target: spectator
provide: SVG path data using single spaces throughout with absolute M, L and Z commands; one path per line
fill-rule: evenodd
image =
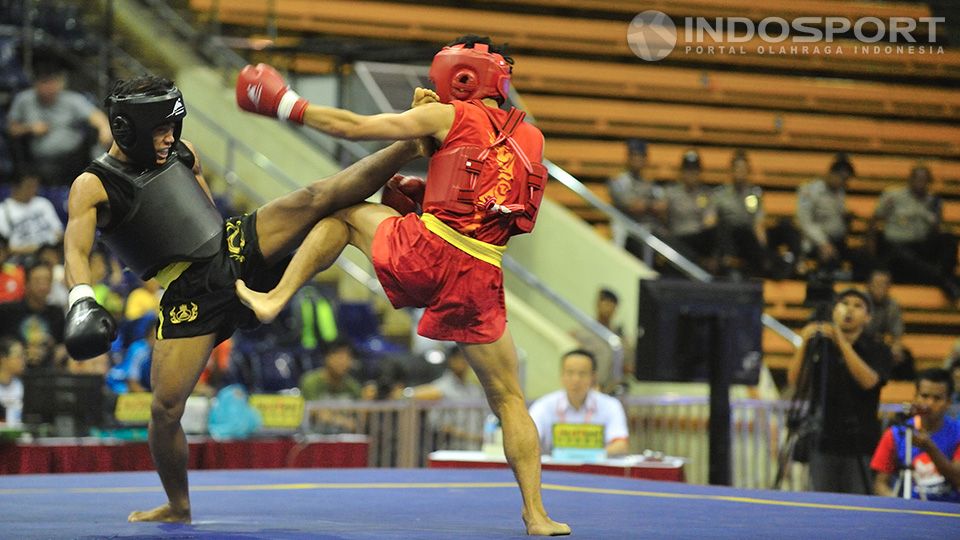
M 14 97 L 8 115 L 8 133 L 12 138 L 22 140 L 27 137 L 26 143 L 28 162 L 36 168 L 41 178 L 49 185 L 68 185 L 82 170 L 89 158 L 88 134 L 91 128 L 96 131 L 98 143 L 105 149 L 109 147 L 112 139 L 106 115 L 80 94 L 65 89 L 67 76 L 61 67 L 54 65 L 39 65 L 32 89 L 25 90 Z
M 597 362 L 597 386 L 605 391 L 611 391 L 621 382 L 623 377 L 632 373 L 633 363 L 627 360 L 631 357 L 629 351 L 624 350 L 624 360 L 621 374 L 614 373 L 612 365 L 612 350 L 609 344 L 599 336 L 584 327 L 578 327 L 570 333 L 578 342 L 580 347 L 591 352 Z M 623 340 L 623 330 L 621 325 L 614 325 L 613 320 L 619 304 L 619 298 L 611 289 L 601 288 L 598 293 L 596 303 L 596 321 L 619 337 Z
M 665 189 L 666 211 L 668 229 L 677 250 L 712 273 L 716 273 L 716 224 L 717 220 L 716 209 L 707 189 L 701 185 L 700 178 L 702 167 L 699 152 L 691 149 L 684 153 L 681 164 L 680 182 Z
M 751 276 L 762 276 L 767 272 L 769 264 L 766 249 L 767 242 L 762 201 L 762 189 L 750 183 L 750 166 L 745 150 L 736 150 L 731 161 L 731 183 L 716 189 L 714 193 L 714 203 L 717 209 L 719 242 L 723 268 L 728 271 L 742 268 L 748 271 Z
M 64 314 L 62 309 L 47 302 L 52 282 L 52 271 L 46 264 L 35 263 L 26 270 L 25 294 L 23 300 L 14 303 L 0 304 L 0 329 L 10 332 L 25 345 L 28 371 L 60 369 L 64 367 L 67 356 L 63 343 L 64 321 Z
M 626 170 L 608 180 L 607 185 L 612 204 L 620 211 L 639 223 L 651 226 L 657 225 L 664 210 L 663 203 L 663 189 L 646 177 L 647 155 L 647 142 L 639 139 L 628 139 L 627 144 L 627 159 Z M 628 236 L 625 228 L 615 220 L 612 224 L 614 242 L 636 254 L 640 253 L 638 244 Z
M 952 304 L 960 300 L 960 289 L 954 275 L 957 264 L 957 241 L 952 235 L 939 231 L 942 224 L 942 200 L 928 190 L 933 177 L 926 166 L 918 165 L 911 170 L 907 186 L 886 189 L 879 198 L 870 227 L 873 236 L 881 224 L 883 228 L 882 245 L 873 247 L 879 253 L 883 253 L 885 262 L 891 270 L 894 278 L 899 282 L 932 284 L 940 287 Z
M 854 281 L 864 281 L 870 264 L 863 254 L 849 248 L 847 241 L 849 215 L 846 206 L 845 190 L 849 178 L 854 176 L 854 168 L 845 154 L 838 153 L 830 167 L 826 179 L 816 179 L 799 187 L 797 200 L 796 217 L 801 233 L 804 253 L 815 258 L 819 271 L 834 272 L 840 270 L 844 261 L 850 265 Z
M 114 394 L 121 394 L 131 392 L 144 392 L 150 390 L 150 380 L 149 375 L 152 363 L 152 354 L 153 346 L 156 340 L 156 318 L 151 330 L 147 332 L 144 337 L 133 342 L 127 349 L 121 362 L 109 370 L 106 375 L 107 385 Z
M 38 195 L 40 179 L 33 171 L 22 171 L 17 176 L 10 195 L 0 205 L 0 235 L 7 236 L 11 252 L 23 260 L 34 255 L 42 244 L 59 244 L 63 235 L 63 225 L 52 203 L 47 199 Z
M 948 367 L 947 369 L 951 376 L 953 392 L 950 398 L 951 404 L 960 404 L 960 359 L 954 359 Z
M 388 400 L 396 400 L 405 397 L 413 397 L 404 395 L 409 377 L 407 370 L 402 363 L 394 359 L 382 360 L 379 362 L 380 372 L 376 380 L 367 382 L 363 389 L 363 399 Z
M 160 308 L 160 298 L 162 294 L 160 288 L 159 282 L 155 279 L 149 279 L 139 287 L 131 291 L 127 297 L 124 308 L 124 319 L 128 321 L 134 321 L 139 320 L 145 317 L 156 317 Z
M 7 426 L 15 427 L 21 424 L 24 388 L 20 378 L 25 368 L 24 350 L 22 344 L 14 338 L 7 336 L 0 336 L 0 421 L 5 422 Z
M 102 305 L 116 320 L 122 320 L 125 299 L 114 289 L 115 277 L 112 271 L 108 254 L 103 249 L 93 249 L 90 254 L 89 260 L 90 268 L 90 280 L 93 285 L 94 294 L 98 304 Z M 156 311 L 152 313 L 156 318 Z
M 542 452 L 552 451 L 552 434 L 554 424 L 564 423 L 603 424 L 607 455 L 620 455 L 628 453 L 628 432 L 625 412 L 622 404 L 616 399 L 595 390 L 597 365 L 596 360 L 589 351 L 579 349 L 566 353 L 561 360 L 561 381 L 563 389 L 548 394 L 536 400 L 530 407 L 530 414 L 538 429 Z
M 331 344 L 326 354 L 323 366 L 303 374 L 298 385 L 305 400 L 334 399 L 344 398 L 353 400 L 361 398 L 361 384 L 349 374 L 355 360 L 353 349 L 346 341 L 338 341 Z
M 356 361 L 352 347 L 348 342 L 339 340 L 331 344 L 326 354 L 323 367 L 315 369 L 303 374 L 298 384 L 302 396 L 306 401 L 319 400 L 333 400 L 352 401 L 361 400 L 362 390 L 360 383 L 349 374 Z M 311 417 L 312 430 L 324 433 L 337 433 L 358 431 L 358 415 L 325 409 L 315 410 Z
M 37 261 L 47 265 L 52 269 L 53 279 L 51 292 L 48 296 L 48 303 L 62 307 L 66 312 L 69 291 L 66 285 L 63 255 L 63 243 L 56 244 L 43 244 L 37 250 L 35 257 Z
M 800 395 L 810 395 L 811 410 L 809 420 L 814 421 L 813 446 L 810 450 L 809 467 L 813 490 L 867 494 L 872 493 L 868 468 L 869 459 L 879 439 L 881 431 L 878 415 L 880 391 L 888 378 L 891 364 L 891 354 L 888 347 L 864 331 L 871 317 L 872 305 L 868 295 L 856 289 L 846 289 L 838 294 L 832 312 L 832 322 L 810 322 L 801 331 L 802 343 L 795 353 L 788 370 L 788 381 Z M 801 372 L 809 375 L 799 380 Z
M 214 348 L 202 373 L 201 374 L 193 393 L 203 395 L 214 396 L 223 388 L 233 383 L 230 372 L 230 360 L 233 347 L 233 338 L 229 338 Z M 145 378 L 149 388 L 149 369 Z M 147 337 L 156 332 L 154 330 L 147 332 Z
M 0 304 L 19 301 L 23 298 L 25 286 L 25 277 L 23 269 L 20 265 L 12 261 L 6 237 L 0 233 Z
M 939 367 L 922 371 L 916 379 L 916 392 L 912 408 L 918 413 L 901 425 L 896 425 L 885 431 L 873 455 L 871 466 L 877 473 L 874 483 L 874 494 L 886 496 L 898 496 L 893 487 L 893 476 L 903 464 L 912 469 L 911 498 L 935 501 L 960 502 L 960 423 L 946 415 L 950 397 L 953 391 L 953 384 L 949 373 Z M 906 452 L 906 430 L 912 430 L 912 445 L 909 461 Z
M 450 402 L 483 402 L 485 398 L 483 390 L 471 369 L 462 351 L 455 346 L 448 349 L 446 356 L 447 368 L 443 374 L 432 382 L 405 390 L 405 394 L 417 400 L 444 400 Z M 441 443 L 442 449 L 455 450 L 477 450 L 481 448 L 484 413 L 476 408 L 458 409 L 452 403 L 449 409 L 431 409 L 427 417 L 427 422 L 442 439 Z
M 871 272 L 867 286 L 867 290 L 873 304 L 874 311 L 866 330 L 887 343 L 891 350 L 893 363 L 890 375 L 890 380 L 911 381 L 915 380 L 914 358 L 911 351 L 903 345 L 904 324 L 900 307 L 896 300 L 891 297 L 889 293 L 892 281 L 890 273 L 883 269 L 877 269 Z

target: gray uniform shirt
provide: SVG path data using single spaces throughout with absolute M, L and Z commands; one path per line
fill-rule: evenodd
M 763 219 L 762 196 L 762 189 L 756 186 L 746 186 L 742 189 L 738 189 L 732 184 L 716 187 L 714 194 L 714 203 L 716 207 L 720 223 L 734 227 L 753 227 L 756 222 Z
M 607 183 L 608 190 L 613 204 L 619 209 L 637 220 L 649 219 L 649 215 L 639 216 L 631 214 L 629 209 L 631 205 L 641 201 L 651 203 L 663 197 L 663 189 L 652 182 L 642 178 L 637 178 L 630 171 L 625 171 L 617 176 L 610 178 Z
M 895 339 L 899 339 L 904 334 L 904 324 L 899 304 L 892 298 L 888 297 L 882 302 L 878 302 L 874 301 L 874 311 L 872 314 L 870 323 L 867 325 L 867 329 L 879 336 L 887 334 L 891 335 Z
M 844 190 L 834 191 L 828 188 L 824 180 L 818 179 L 801 186 L 798 190 L 798 194 L 796 214 L 797 222 L 803 234 L 804 239 L 817 245 L 824 243 L 829 239 L 836 239 L 844 237 L 847 232 L 845 217 L 846 211 Z
M 887 188 L 881 195 L 877 203 L 874 216 L 884 220 L 884 237 L 889 241 L 897 243 L 922 241 L 937 227 L 940 221 L 941 209 L 939 199 L 933 195 L 929 194 L 922 198 L 915 197 L 908 187 Z
M 35 159 L 55 158 L 76 150 L 84 140 L 84 124 L 88 124 L 88 120 L 95 107 L 81 94 L 66 90 L 62 91 L 53 103 L 48 105 L 41 104 L 34 89 L 28 89 L 15 96 L 8 114 L 8 120 L 28 124 L 46 122 L 50 130 L 44 135 L 31 137 L 31 152 Z
M 690 192 L 678 183 L 667 187 L 664 194 L 668 208 L 668 223 L 669 229 L 672 234 L 683 236 L 699 233 L 705 229 L 704 221 L 709 217 L 715 216 L 716 210 L 709 192 L 705 187 L 699 186 Z

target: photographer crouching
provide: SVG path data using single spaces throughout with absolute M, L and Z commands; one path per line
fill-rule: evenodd
M 809 457 L 810 482 L 814 491 L 868 494 L 873 492 L 868 463 L 881 434 L 881 426 L 878 416 L 880 390 L 887 380 L 892 364 L 892 354 L 888 347 L 873 336 L 864 332 L 872 313 L 871 301 L 865 293 L 851 288 L 837 294 L 829 317 L 817 317 L 801 330 L 802 343 L 793 357 L 788 372 L 788 381 L 798 395 L 809 395 L 808 416 L 811 423 Z

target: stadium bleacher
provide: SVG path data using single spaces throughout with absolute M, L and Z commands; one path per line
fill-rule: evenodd
M 335 0 L 278 0 L 274 2 L 190 0 L 189 4 L 201 21 L 215 20 L 248 35 L 267 36 L 290 49 L 315 34 L 416 43 L 441 43 L 458 33 L 489 34 L 512 45 L 518 66 L 514 80 L 525 105 L 547 136 L 546 157 L 581 179 L 600 199 L 609 202 L 604 180 L 621 169 L 626 157 L 624 138 L 641 137 L 650 140 L 648 173 L 659 182 L 674 182 L 681 152 L 698 145 L 704 164 L 703 180 L 710 184 L 727 183 L 730 157 L 736 147 L 748 147 L 754 183 L 764 188 L 764 204 L 770 220 L 794 215 L 796 187 L 825 173 L 835 151 L 848 151 L 858 173 L 848 186 L 854 243 L 859 242 L 880 191 L 902 183 L 919 158 L 934 172 L 932 191 L 945 197 L 944 220 L 953 232 L 960 232 L 960 127 L 960 95 L 947 85 L 960 79 L 960 53 L 949 49 L 937 54 L 906 54 L 896 51 L 853 52 L 855 42 L 840 39 L 834 44 L 849 49 L 841 55 L 815 51 L 780 55 L 755 53 L 759 37 L 743 44 L 748 54 L 706 55 L 687 50 L 683 32 L 667 62 L 639 62 L 628 45 L 624 24 L 642 10 L 661 10 L 674 18 L 739 16 L 758 20 L 772 13 L 782 17 L 931 17 L 930 8 L 922 3 L 803 0 L 798 2 L 779 0 L 759 4 L 746 0 L 615 1 L 611 0 L 496 0 L 497 10 L 481 10 L 490 3 L 466 1 L 457 6 L 381 1 L 362 3 L 366 9 L 353 9 L 352 3 Z M 960 322 L 954 309 L 933 286 L 896 286 L 894 296 L 902 300 L 908 326 L 922 323 L 923 333 L 908 338 L 921 365 L 932 365 L 944 357 Z M 797 303 L 803 282 L 768 283 L 768 312 L 796 328 L 808 313 Z M 562 186 L 551 184 L 546 193 L 592 223 L 601 235 L 609 235 L 608 217 Z M 331 57 L 300 50 L 285 67 L 304 74 L 331 72 L 336 63 Z M 778 369 L 790 344 L 772 335 L 764 340 L 770 367 Z

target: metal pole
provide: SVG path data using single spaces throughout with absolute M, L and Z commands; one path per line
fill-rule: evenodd
M 909 425 L 904 425 L 906 441 L 904 479 L 904 488 L 903 499 L 912 499 L 912 430 Z

